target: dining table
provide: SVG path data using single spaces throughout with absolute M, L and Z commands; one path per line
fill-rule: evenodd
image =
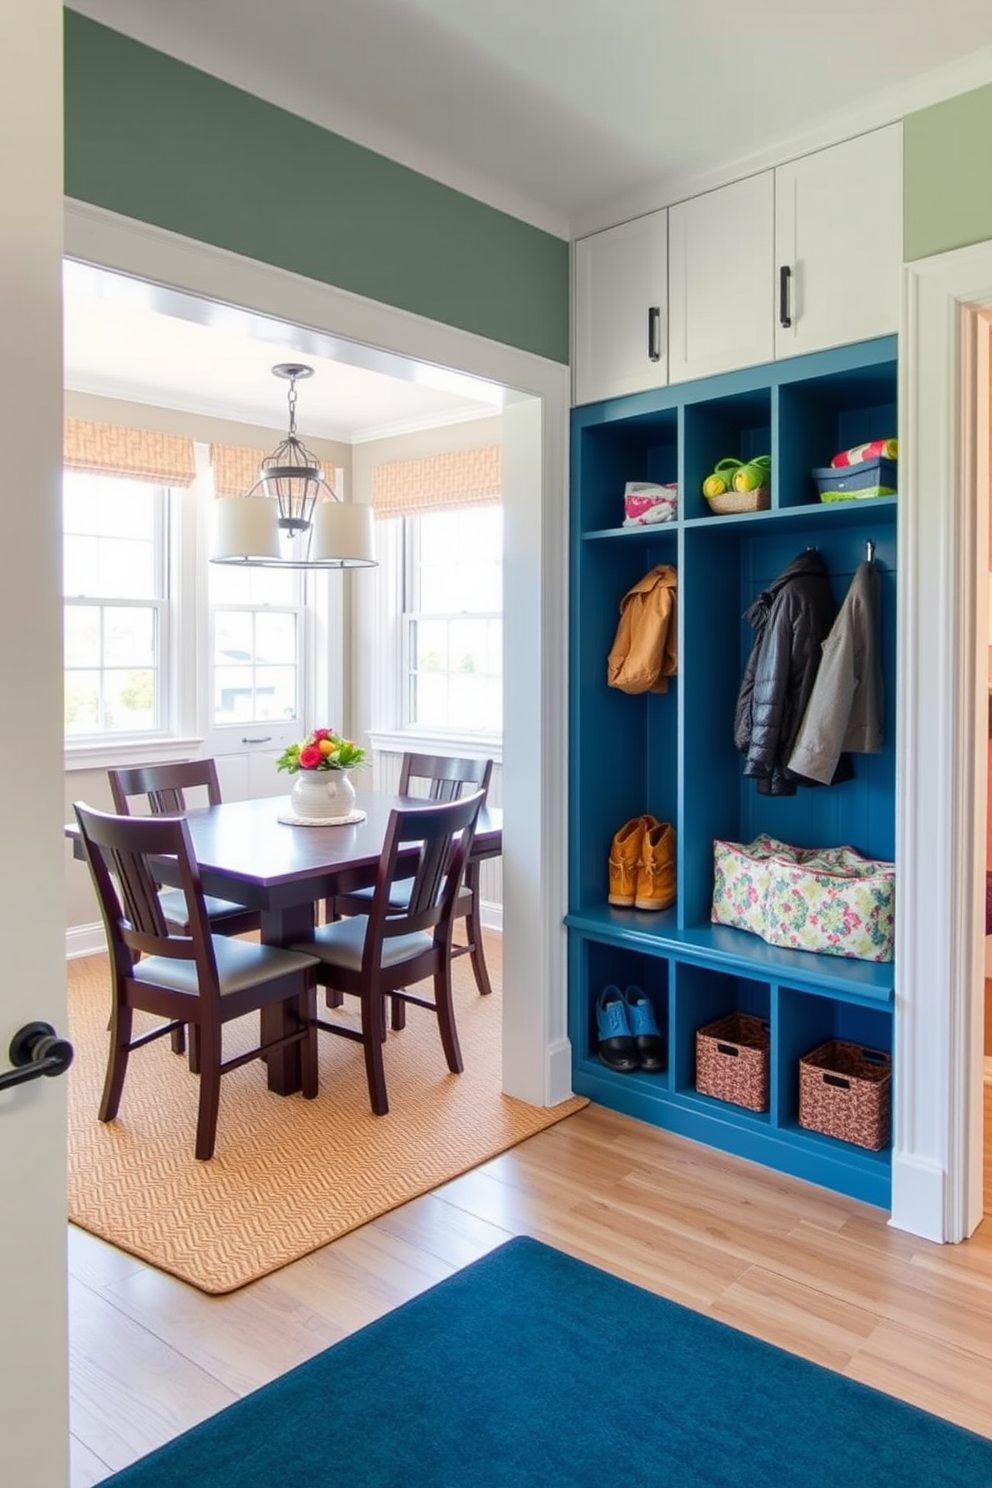
M 285 820 L 291 814 L 287 795 L 227 802 L 184 811 L 205 894 L 216 896 L 259 911 L 262 942 L 283 947 L 312 938 L 319 903 L 374 883 L 392 809 L 430 804 L 424 798 L 364 791 L 356 803 L 365 814 L 364 820 L 347 824 L 309 826 Z M 301 1081 L 298 1043 L 266 1055 L 269 1089 L 285 1096 L 299 1090 Z M 479 814 L 472 854 L 473 863 L 499 856 L 502 851 L 502 811 L 484 805 Z M 278 1037 L 284 1010 L 279 1003 L 263 1012 L 262 1038 Z M 163 884 L 178 886 L 178 876 L 166 858 L 155 869 Z M 64 827 L 78 858 L 84 856 L 77 823 Z M 417 850 L 412 846 L 400 856 L 414 858 Z

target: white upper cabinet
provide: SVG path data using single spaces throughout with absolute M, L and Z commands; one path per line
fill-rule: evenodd
M 667 358 L 668 333 L 667 288 L 668 270 L 667 211 L 661 210 L 575 242 L 575 402 L 582 404 L 662 386 L 668 381 Z
M 774 355 L 774 172 L 768 171 L 679 203 L 669 209 L 670 303 L 669 380 L 674 383 L 770 361 Z
M 776 307 L 775 356 L 787 357 L 898 331 L 902 253 L 901 124 L 894 124 L 781 166 L 775 170 L 775 258 L 779 293 Z

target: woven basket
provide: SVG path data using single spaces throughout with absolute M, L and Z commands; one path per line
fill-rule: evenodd
M 768 509 L 770 505 L 770 487 L 764 486 L 748 491 L 730 490 L 718 496 L 706 498 L 713 514 L 736 514 Z
M 769 1109 L 769 1026 L 766 1020 L 749 1014 L 732 1013 L 696 1031 L 696 1087 L 699 1092 L 759 1112 Z
M 801 1126 L 874 1151 L 882 1149 L 888 1144 L 890 1124 L 891 1058 L 890 1054 L 834 1039 L 823 1044 L 800 1059 L 799 1119 Z

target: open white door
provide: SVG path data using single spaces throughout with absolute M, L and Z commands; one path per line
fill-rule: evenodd
M 0 402 L 0 447 L 4 449 L 3 542 L 0 546 L 0 671 L 5 707 L 0 739 L 0 776 L 3 780 L 3 850 L 0 856 L 0 943 L 4 948 L 0 1002 L 0 1073 L 9 1069 L 8 1048 L 15 1032 L 27 1023 L 45 1021 L 65 1033 L 64 890 L 60 523 L 62 364 L 61 315 L 62 167 L 62 8 L 58 0 L 32 0 L 32 4 L 5 9 L 3 29 L 4 83 L 0 100 L 0 199 L 5 203 L 0 236 L 0 324 L 3 328 L 3 375 Z M 0 1477 L 13 1488 L 65 1488 L 68 1479 L 65 1217 L 65 1079 L 43 1078 L 0 1094 Z

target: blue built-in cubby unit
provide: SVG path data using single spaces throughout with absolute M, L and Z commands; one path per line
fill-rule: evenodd
M 762 831 L 798 847 L 849 845 L 869 857 L 894 860 L 896 553 L 897 496 L 822 503 L 811 473 L 845 447 L 897 434 L 897 341 L 890 337 L 572 410 L 570 643 L 569 994 L 574 1089 L 609 1107 L 886 1208 L 890 1201 L 890 1156 L 808 1130 L 799 1125 L 799 1060 L 829 1038 L 892 1052 L 894 965 L 772 947 L 753 935 L 711 923 L 714 839 L 748 842 Z M 824 556 L 839 606 L 869 545 L 881 578 L 885 744 L 880 754 L 851 756 L 855 776 L 836 786 L 800 787 L 794 796 L 762 796 L 744 774 L 733 736 L 735 705 L 753 636 L 742 616 L 758 594 L 806 547 Z M 678 673 L 664 693 L 628 695 L 607 685 L 607 662 L 625 593 L 657 564 L 672 564 L 678 572 Z M 698 1028 L 732 1011 L 757 1013 L 769 1024 L 769 1111 L 759 1113 L 700 1094 L 695 1087 L 695 1038 Z M 677 847 L 677 902 L 664 912 L 611 908 L 608 903 L 608 862 L 613 835 L 642 812 L 673 824 Z M 598 1060 L 595 1009 L 597 995 L 609 984 L 640 986 L 650 998 L 668 1043 L 667 1072 L 615 1073 Z M 724 457 L 748 458 L 772 457 L 770 506 L 758 512 L 714 516 L 701 492 L 702 481 Z M 679 514 L 671 524 L 623 528 L 624 485 L 631 481 L 679 482 Z

